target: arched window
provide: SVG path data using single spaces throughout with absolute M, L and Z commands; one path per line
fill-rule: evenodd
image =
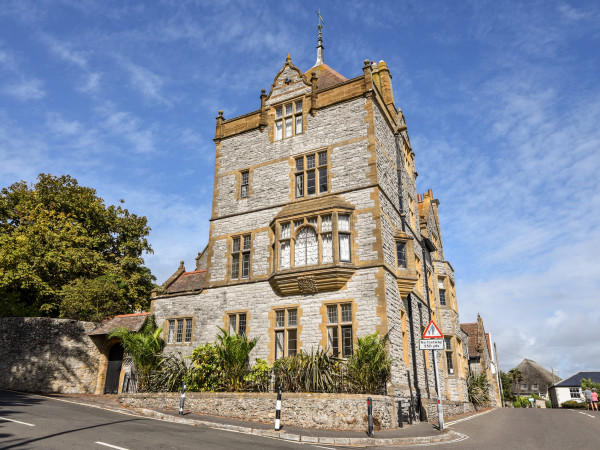
M 295 266 L 312 265 L 318 264 L 318 242 L 316 233 L 312 227 L 304 227 L 299 230 L 297 234 L 295 243 L 294 260 Z

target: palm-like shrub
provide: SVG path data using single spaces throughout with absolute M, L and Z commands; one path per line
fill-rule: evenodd
M 297 392 L 334 392 L 339 383 L 340 367 L 340 360 L 332 356 L 323 349 L 318 349 L 317 351 L 311 350 L 310 354 L 301 351 L 295 355 L 280 359 L 275 362 L 273 366 L 277 386 L 281 386 L 283 390 Z
M 119 338 L 125 351 L 130 355 L 133 360 L 135 368 L 139 378 L 138 390 L 142 392 L 146 391 L 150 388 L 152 372 L 156 370 L 161 360 L 160 354 L 163 349 L 165 344 L 163 339 L 161 338 L 162 328 L 157 327 L 153 316 L 148 316 L 145 321 L 139 332 L 130 331 L 125 328 L 119 328 L 113 331 L 108 338 Z
M 361 393 L 376 393 L 382 391 L 391 374 L 391 367 L 392 359 L 388 355 L 385 347 L 388 340 L 387 334 L 381 339 L 378 333 L 370 334 L 358 339 L 357 345 L 347 363 L 348 378 L 354 392 Z
M 244 335 L 238 335 L 237 333 L 229 334 L 226 330 L 219 328 L 221 332 L 217 337 L 218 341 L 218 345 L 217 349 L 219 358 L 219 364 L 222 371 L 223 381 L 224 388 L 229 391 L 241 390 L 244 386 L 244 379 L 250 371 L 249 358 L 250 353 L 258 342 L 258 337 L 250 340 Z
M 468 399 L 474 406 L 476 410 L 489 405 L 490 400 L 489 395 L 489 383 L 487 377 L 484 373 L 477 374 L 470 371 L 467 379 Z
M 180 390 L 183 382 L 187 376 L 189 368 L 185 357 L 180 353 L 169 355 L 160 357 L 156 369 L 151 372 L 149 390 L 153 392 L 174 392 Z

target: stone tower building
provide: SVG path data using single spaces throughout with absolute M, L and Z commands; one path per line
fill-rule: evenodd
M 226 118 L 221 110 L 216 120 L 216 156 L 212 213 L 208 246 L 197 258 L 195 271 L 186 271 L 182 264 L 154 298 L 152 307 L 159 325 L 163 326 L 168 350 L 188 354 L 199 344 L 214 340 L 219 327 L 260 338 L 252 356 L 272 361 L 305 350 L 324 348 L 342 357 L 349 357 L 358 337 L 375 332 L 389 335 L 389 353 L 394 363 L 388 394 L 403 398 L 433 399 L 436 395 L 432 352 L 419 350 L 419 339 L 430 319 L 436 319 L 446 338 L 447 350 L 438 352 L 442 394 L 448 401 L 465 402 L 466 339 L 459 325 L 452 267 L 444 258 L 437 206 L 431 191 L 421 197 L 417 195 L 415 161 L 403 113 L 395 103 L 390 72 L 384 60 L 377 63 L 365 59 L 361 74 L 349 80 L 324 63 L 322 42 L 319 35 L 317 63 L 303 73 L 288 56 L 268 91 L 261 91 L 259 109 L 234 118 Z

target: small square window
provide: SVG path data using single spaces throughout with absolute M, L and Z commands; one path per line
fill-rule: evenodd
M 283 310 L 278 310 L 280 311 L 276 311 L 276 325 L 274 325 L 278 328 L 281 328 L 285 326 L 285 311 Z
M 240 239 L 238 238 L 234 238 L 232 242 L 233 242 L 232 247 L 232 251 L 237 252 L 240 250 Z
M 338 321 L 338 316 L 337 305 L 328 305 L 327 308 L 328 319 L 328 323 L 337 323 Z
M 323 152 L 319 153 L 319 166 L 326 166 L 327 164 L 327 152 Z
M 306 157 L 307 165 L 307 169 L 311 169 L 315 168 L 315 155 L 309 155 Z
M 341 305 L 341 321 L 344 323 L 352 322 L 352 309 L 350 304 L 343 304 L 345 305 Z

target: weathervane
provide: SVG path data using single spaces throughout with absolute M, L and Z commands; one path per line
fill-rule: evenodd
M 315 65 L 317 66 L 324 63 L 323 54 L 323 50 L 324 48 L 322 42 L 322 31 L 324 23 L 324 21 L 321 14 L 319 9 L 319 11 L 315 11 L 318 16 L 319 20 L 319 23 L 317 27 L 318 31 L 317 61 Z

